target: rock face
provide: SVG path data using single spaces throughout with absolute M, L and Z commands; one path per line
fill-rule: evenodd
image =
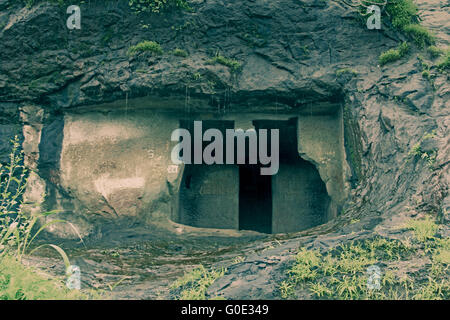
M 314 245 L 323 244 L 317 235 L 326 231 L 339 235 L 368 230 L 387 230 L 396 218 L 426 212 L 435 214 L 447 223 L 450 200 L 448 195 L 449 169 L 449 87 L 447 73 L 438 73 L 432 83 L 423 77 L 418 54 L 425 54 L 414 48 L 406 58 L 382 67 L 378 66 L 378 55 L 406 38 L 384 26 L 381 30 L 368 30 L 342 2 L 314 0 L 244 1 L 192 0 L 192 12 L 175 12 L 159 15 L 133 16 L 125 1 L 108 2 L 94 1 L 82 6 L 82 29 L 69 31 L 65 26 L 65 8 L 43 2 L 26 9 L 16 1 L 0 0 L 0 143 L 1 161 L 5 160 L 8 139 L 21 132 L 27 164 L 37 171 L 31 175 L 27 199 L 30 204 L 38 203 L 45 208 L 71 209 L 64 217 L 78 226 L 84 235 L 94 235 L 97 229 L 97 220 L 119 216 L 130 220 L 140 212 L 156 213 L 169 209 L 170 186 L 178 177 L 166 176 L 167 158 L 153 159 L 155 165 L 147 169 L 143 164 L 156 135 L 170 135 L 171 128 L 147 126 L 160 112 L 150 112 L 143 116 L 131 114 L 129 119 L 114 118 L 117 110 L 123 115 L 130 104 L 139 109 L 157 106 L 158 110 L 173 110 L 174 106 L 186 111 L 220 114 L 253 112 L 319 114 L 324 106 L 337 105 L 342 109 L 342 141 L 341 160 L 322 164 L 333 143 L 325 118 L 321 126 L 309 126 L 305 118 L 300 130 L 321 141 L 316 144 L 299 142 L 298 151 L 301 156 L 315 165 L 327 187 L 328 194 L 341 204 L 340 216 L 312 232 L 318 237 L 309 242 Z M 226 282 L 218 282 L 212 290 L 226 290 L 227 297 L 269 297 L 258 289 L 276 271 L 267 252 L 263 260 L 264 268 L 241 265 L 224 280 L 236 284 L 219 289 Z M 161 55 L 146 53 L 131 56 L 127 55 L 128 48 L 144 40 L 157 41 L 165 52 Z M 426 18 L 450 14 L 448 9 L 435 0 L 423 3 L 425 14 L 423 24 L 435 28 Z M 242 65 L 237 72 L 224 65 L 210 61 L 216 55 L 233 58 Z M 294 239 L 276 252 L 281 260 L 286 259 L 297 243 Z M 434 159 L 411 155 L 410 150 L 419 143 L 421 151 L 436 155 Z M 448 32 L 438 31 L 436 44 L 448 46 Z M 55 234 L 64 237 L 75 237 L 70 230 L 54 230 Z M 185 50 L 189 56 L 181 57 L 170 53 L 177 48 Z M 246 275 L 247 291 L 243 290 L 238 275 Z M 332 179 L 342 179 L 339 190 L 334 190 Z M 438 24 L 448 31 L 449 23 L 447 18 Z M 143 187 L 152 178 L 155 185 Z

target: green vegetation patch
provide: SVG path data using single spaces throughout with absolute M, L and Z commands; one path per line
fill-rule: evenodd
M 413 231 L 417 240 L 422 241 L 426 241 L 435 237 L 436 233 L 438 230 L 438 225 L 433 221 L 431 217 L 428 216 L 421 220 L 413 220 L 409 221 L 407 225 L 409 229 Z
M 403 30 L 404 27 L 410 24 L 418 22 L 418 9 L 412 0 L 360 0 L 359 11 L 365 17 L 368 8 L 372 5 L 384 6 L 385 12 L 391 23 L 393 27 L 399 30 Z
M 64 286 L 63 282 L 47 276 L 39 274 L 34 270 L 24 266 L 14 257 L 6 255 L 0 258 L 0 300 L 49 300 L 86 299 L 90 298 L 88 295 L 76 290 L 70 290 Z
M 336 72 L 336 76 L 339 76 L 337 77 L 347 74 L 354 76 L 358 75 L 357 74 L 357 71 L 355 69 L 349 68 L 341 68 L 343 69 L 338 69 Z
M 352 242 L 324 252 L 313 249 L 300 248 L 293 264 L 286 272 L 286 278 L 279 284 L 279 292 L 282 298 L 296 298 L 296 292 L 308 292 L 313 298 L 322 299 L 450 299 L 450 275 L 448 270 L 450 261 L 450 239 L 436 237 L 438 226 L 430 217 L 425 219 L 409 221 L 406 228 L 414 231 L 414 238 L 403 240 L 389 239 L 378 237 L 371 239 Z M 378 280 L 379 287 L 370 287 L 368 284 L 371 276 L 368 272 L 370 268 L 375 268 L 381 271 Z M 410 271 L 403 269 L 426 259 L 419 273 L 416 269 Z
M 427 45 L 431 45 L 435 43 L 435 38 L 433 34 L 424 27 L 418 24 L 411 24 L 404 27 L 402 30 L 412 38 L 419 48 L 423 48 Z
M 429 46 L 427 50 L 431 58 L 436 58 L 444 54 L 444 50 L 441 49 L 433 45 L 431 46 Z
M 408 155 L 417 159 L 421 159 L 425 160 L 429 168 L 432 169 L 436 161 L 438 149 L 434 149 L 424 150 L 422 147 L 422 142 L 428 139 L 433 139 L 435 136 L 435 132 L 434 130 L 431 132 L 426 134 L 414 145 L 413 146 L 409 152 Z
M 182 300 L 206 300 L 206 292 L 210 285 L 214 283 L 216 280 L 224 275 L 227 269 L 216 270 L 212 269 L 208 271 L 204 266 L 200 266 L 178 279 L 170 285 L 170 290 L 175 293 L 178 298 Z
M 397 48 L 390 49 L 380 55 L 379 60 L 380 65 L 382 66 L 388 63 L 390 63 L 398 60 L 405 56 L 409 51 L 409 45 L 405 42 L 401 43 Z
M 36 271 L 21 264 L 22 259 L 25 255 L 30 254 L 43 247 L 54 249 L 62 258 L 67 271 L 70 264 L 69 258 L 61 248 L 53 244 L 46 244 L 40 245 L 30 250 L 31 245 L 41 232 L 50 226 L 59 223 L 68 223 L 82 240 L 77 230 L 71 223 L 55 219 L 38 226 L 38 221 L 55 213 L 49 212 L 30 215 L 22 211 L 22 200 L 27 184 L 28 172 L 23 163 L 23 154 L 19 137 L 17 136 L 11 141 L 12 150 L 9 156 L 9 163 L 0 165 L 0 300 L 11 299 L 79 299 L 89 298 L 88 296 L 75 291 L 71 292 L 66 289 L 60 281 L 39 275 Z
M 442 70 L 446 70 L 450 68 L 450 49 L 446 51 L 444 57 L 439 61 L 437 65 L 438 69 Z
M 129 5 L 135 12 L 139 13 L 143 12 L 160 13 L 176 10 L 189 10 L 191 9 L 189 5 L 187 0 L 129 0 Z
M 393 26 L 398 29 L 403 30 L 404 27 L 412 23 L 416 23 L 418 20 L 418 9 L 412 0 L 389 0 L 386 6 L 386 11 L 390 17 Z
M 181 57 L 188 57 L 189 54 L 184 50 L 182 49 L 177 48 L 172 51 L 172 53 L 173 55 Z
M 128 50 L 128 55 L 132 56 L 138 54 L 138 53 L 149 52 L 152 54 L 157 55 L 161 55 L 163 54 L 163 50 L 160 45 L 157 42 L 153 41 L 143 41 L 134 46 L 131 46 Z

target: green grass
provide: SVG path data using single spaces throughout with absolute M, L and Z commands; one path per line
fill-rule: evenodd
M 411 37 L 419 48 L 423 48 L 427 45 L 431 45 L 435 43 L 435 38 L 433 34 L 424 27 L 418 24 L 411 24 L 404 27 L 403 31 Z
M 37 273 L 34 269 L 24 266 L 14 257 L 7 255 L 0 258 L 0 300 L 51 300 L 84 299 L 89 299 L 94 296 L 75 290 L 70 290 L 65 287 L 63 281 L 59 281 L 52 277 Z
M 414 239 L 408 238 L 404 240 L 389 239 L 378 237 L 365 240 L 351 242 L 326 251 L 321 251 L 313 249 L 300 248 L 291 267 L 286 272 L 286 278 L 279 283 L 279 294 L 284 299 L 297 297 L 297 292 L 308 293 L 312 298 L 320 299 L 450 299 L 450 275 L 448 270 L 450 262 L 450 238 L 437 238 L 436 233 L 439 226 L 429 217 L 425 219 L 409 221 L 406 227 L 414 231 Z M 381 271 L 379 280 L 380 288 L 370 289 L 367 284 L 369 277 L 367 271 L 369 266 L 377 265 Z M 419 272 L 413 267 L 409 269 L 403 269 L 414 265 L 413 259 L 428 260 Z
M 157 42 L 153 41 L 143 41 L 134 46 L 131 46 L 128 50 L 128 55 L 132 56 L 137 54 L 139 53 L 148 52 L 154 55 L 161 55 L 163 54 L 163 50 L 161 47 Z
M 207 270 L 204 266 L 200 266 L 185 274 L 170 285 L 170 290 L 176 294 L 180 300 L 206 300 L 206 292 L 209 286 L 215 281 L 219 278 L 223 276 L 227 269 L 215 270 Z
M 242 67 L 240 63 L 236 60 L 222 56 L 222 55 L 217 54 L 214 58 L 210 59 L 209 63 L 217 63 L 226 66 L 230 68 L 231 72 L 238 72 Z
M 408 53 L 409 49 L 409 45 L 405 42 L 401 43 L 397 48 L 390 49 L 387 51 L 381 54 L 379 58 L 379 62 L 381 66 L 398 60 L 405 56 Z

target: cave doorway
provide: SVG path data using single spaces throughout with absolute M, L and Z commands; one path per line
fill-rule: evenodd
M 272 233 L 272 195 L 271 176 L 263 175 L 260 174 L 260 166 L 256 165 L 241 165 L 239 168 L 239 230 L 252 230 L 264 233 Z
M 249 141 L 246 137 L 246 155 L 245 164 L 215 164 L 211 165 L 201 164 L 186 164 L 181 177 L 175 221 L 187 225 L 203 228 L 250 230 L 268 234 L 298 232 L 322 224 L 329 220 L 331 199 L 328 194 L 326 186 L 314 164 L 302 158 L 299 154 L 297 149 L 299 136 L 298 131 L 298 118 L 291 118 L 287 120 L 252 120 L 252 124 L 257 131 L 259 140 L 259 129 L 279 129 L 279 169 L 277 175 L 261 175 L 261 163 L 249 164 Z M 234 121 L 207 120 L 203 122 L 203 132 L 209 128 L 218 128 L 224 135 L 225 129 L 234 128 Z M 180 124 L 192 132 L 193 121 L 186 121 Z M 271 151 L 270 138 L 267 149 Z M 234 146 L 235 150 L 234 155 L 237 156 L 235 140 Z

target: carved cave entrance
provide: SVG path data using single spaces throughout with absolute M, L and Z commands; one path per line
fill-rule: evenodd
M 185 165 L 183 175 L 180 183 L 177 213 L 174 218 L 176 222 L 196 227 L 247 230 L 252 230 L 264 233 L 279 233 L 300 231 L 326 222 L 330 203 L 326 188 L 315 166 L 298 155 L 297 148 L 297 118 L 292 118 L 288 120 L 252 120 L 255 129 L 280 129 L 279 152 L 279 172 L 274 176 L 260 174 L 261 164 L 248 164 L 248 157 L 243 165 L 205 165 Z M 203 122 L 203 132 L 210 128 L 220 129 L 225 138 L 225 129 L 234 129 L 234 121 L 210 120 Z M 192 132 L 193 126 L 193 121 L 180 121 L 180 127 L 185 128 Z M 246 155 L 248 156 L 248 143 L 246 143 Z

